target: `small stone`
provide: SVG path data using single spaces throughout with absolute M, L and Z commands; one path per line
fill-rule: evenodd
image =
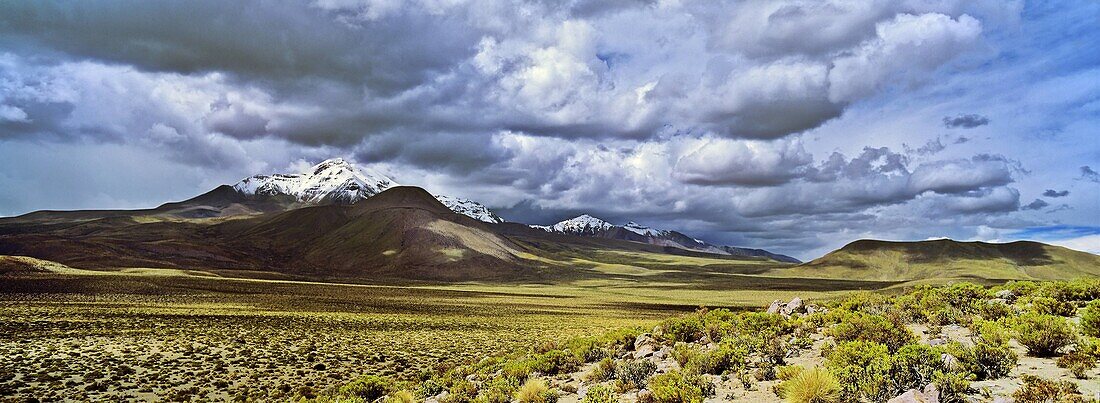
M 951 370 L 956 370 L 959 366 L 959 362 L 957 358 L 949 354 L 945 353 L 941 355 L 941 359 L 946 367 Z
M 995 293 L 995 297 L 998 298 L 1011 301 L 1015 299 L 1016 295 L 1015 294 L 1012 290 L 1002 290 Z
M 931 346 L 938 346 L 946 344 L 946 340 L 942 338 L 934 338 L 930 340 L 929 340 L 928 344 Z
M 889 400 L 888 403 L 939 403 L 939 393 L 935 389 L 933 384 L 931 394 L 925 393 L 928 388 L 926 387 L 926 391 L 919 391 L 916 389 L 911 389 L 900 395 Z

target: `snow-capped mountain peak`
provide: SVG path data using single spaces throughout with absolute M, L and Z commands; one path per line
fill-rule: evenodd
M 448 208 L 457 213 L 462 214 L 480 221 L 491 223 L 502 223 L 506 221 L 481 204 L 471 200 L 451 197 L 443 195 L 435 195 L 436 199 L 438 200 Z
M 333 158 L 323 161 L 300 174 L 286 174 L 256 175 L 246 178 L 235 184 L 233 188 L 241 194 L 257 196 L 288 196 L 303 204 L 322 204 L 326 203 L 353 204 L 400 184 L 381 172 L 365 167 L 355 165 L 341 158 Z M 436 195 L 437 199 L 452 211 L 482 221 L 492 223 L 500 223 L 505 221 L 479 203 L 469 200 Z
M 256 175 L 242 180 L 232 187 L 242 194 L 269 196 L 285 195 L 293 197 L 299 202 L 313 204 L 328 202 L 350 204 L 374 195 L 399 184 L 387 176 L 377 171 L 354 166 L 340 157 L 323 161 L 301 174 Z
M 608 230 L 616 226 L 615 225 L 601 219 L 585 214 L 583 214 L 574 218 L 562 221 L 550 226 L 531 226 L 548 232 L 571 233 L 575 234 L 580 233 L 592 233 L 600 231 Z

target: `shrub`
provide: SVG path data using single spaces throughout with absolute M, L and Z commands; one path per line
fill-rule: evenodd
M 1100 337 L 1100 300 L 1095 300 L 1088 303 L 1083 311 L 1082 310 L 1080 325 L 1084 334 L 1091 337 Z
M 507 403 L 514 394 L 518 386 L 518 381 L 513 378 L 503 377 L 497 377 L 482 387 L 480 392 L 477 397 L 476 401 L 480 403 Z
M 700 350 L 692 344 L 684 343 L 677 343 L 673 348 L 671 352 L 672 358 L 682 367 L 688 364 L 687 363 L 700 354 Z
M 651 403 L 701 403 L 705 398 L 714 394 L 714 385 L 701 376 L 693 374 L 686 374 L 679 371 L 674 371 L 658 375 L 650 379 L 649 386 L 650 393 L 646 399 Z
M 626 360 L 617 364 L 615 370 L 615 377 L 619 380 L 631 383 L 637 387 L 642 388 L 646 387 L 646 380 L 656 371 L 656 364 L 648 360 L 642 359 L 636 360 Z
M 410 392 L 406 390 L 402 390 L 394 393 L 389 396 L 385 399 L 385 403 L 415 403 L 416 399 L 414 395 Z
M 997 320 L 1009 317 L 1014 314 L 1012 306 L 1006 303 L 989 301 L 987 303 L 980 305 L 978 314 L 983 318 L 987 320 Z
M 661 325 L 662 337 L 669 341 L 676 342 L 693 342 L 702 338 L 705 333 L 705 327 L 700 313 L 696 313 L 677 318 L 666 320 Z
M 472 401 L 477 395 L 478 391 L 477 386 L 471 382 L 464 379 L 459 379 L 452 384 L 445 399 L 445 403 L 460 403 Z
M 372 375 L 368 375 L 355 380 L 339 388 L 338 394 L 347 396 L 363 398 L 369 402 L 387 395 L 391 392 L 392 382 L 385 378 Z
M 744 346 L 733 343 L 727 340 L 719 344 L 718 348 L 708 352 L 702 352 L 690 359 L 684 367 L 685 371 L 698 374 L 722 374 L 731 369 L 744 367 L 746 358 L 749 355 Z
M 534 361 L 532 368 L 544 374 L 552 375 L 571 372 L 575 371 L 581 364 L 579 359 L 565 351 L 559 350 L 551 350 L 537 356 Z
M 859 313 L 852 313 L 844 316 L 840 322 L 828 330 L 829 334 L 839 341 L 869 341 L 884 345 L 891 351 L 895 351 L 902 346 L 914 342 L 916 338 L 900 321 L 894 320 L 878 315 Z
M 610 358 L 604 358 L 596 364 L 586 377 L 586 380 L 593 382 L 602 382 L 611 379 L 615 376 L 615 362 Z
M 546 382 L 541 379 L 535 378 L 531 378 L 524 383 L 515 394 L 514 399 L 520 403 L 554 403 L 557 399 L 557 394 L 548 388 Z
M 967 401 L 966 396 L 970 388 L 970 380 L 966 375 L 956 372 L 938 372 L 934 377 L 933 382 L 936 386 L 940 394 L 940 402 L 945 403 L 962 403 Z
M 1093 355 L 1081 350 L 1075 350 L 1058 358 L 1056 362 L 1058 367 L 1069 369 L 1077 379 L 1087 379 L 1087 371 L 1096 367 L 1097 362 L 1097 358 Z
M 827 371 L 816 367 L 806 370 L 801 370 L 794 376 L 779 385 L 780 396 L 790 403 L 835 403 L 840 401 L 841 395 L 841 386 L 837 379 Z
M 594 385 L 588 389 L 581 403 L 614 403 L 618 402 L 618 396 L 616 392 L 609 387 L 604 385 Z
M 1055 316 L 1030 313 L 1016 318 L 1014 327 L 1016 339 L 1027 348 L 1029 354 L 1037 356 L 1051 356 L 1057 354 L 1058 350 L 1074 342 L 1076 337 L 1074 330 L 1065 319 Z
M 890 372 L 893 391 L 904 391 L 910 389 L 919 389 L 932 382 L 936 374 L 947 370 L 940 352 L 928 345 L 909 344 L 899 349 L 892 359 Z
M 1017 364 L 1018 358 L 1009 346 L 1009 336 L 1007 330 L 995 322 L 982 321 L 976 323 L 974 332 L 976 337 L 972 337 L 973 347 L 966 347 L 957 343 L 948 344 L 946 351 L 958 359 L 962 369 L 975 375 L 977 380 L 997 379 L 1008 375 Z
M 1025 374 L 1020 377 L 1024 385 L 1013 393 L 1013 399 L 1018 403 L 1072 402 L 1077 401 L 1085 401 L 1078 391 L 1076 384 L 1068 381 L 1061 381 L 1057 382 L 1041 378 L 1029 374 Z
M 878 343 L 863 341 L 852 341 L 839 344 L 827 357 L 826 366 L 842 385 L 841 394 L 842 401 L 855 401 L 863 399 L 874 401 L 883 401 L 892 396 L 889 384 L 889 373 L 891 369 L 890 355 L 886 346 Z
M 1049 297 L 1036 297 L 1031 300 L 1032 308 L 1037 313 L 1045 315 L 1051 315 L 1067 317 L 1076 315 L 1077 308 L 1076 304 L 1072 302 L 1064 301 Z

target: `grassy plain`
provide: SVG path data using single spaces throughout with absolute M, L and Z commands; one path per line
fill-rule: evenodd
M 761 308 L 774 299 L 794 297 L 828 299 L 854 289 L 878 289 L 893 283 L 758 277 L 741 273 L 760 263 L 746 261 L 740 270 L 734 262 L 611 253 L 575 270 L 602 270 L 599 265 L 632 266 L 631 271 L 549 284 L 499 284 L 489 283 L 368 285 L 275 279 L 228 278 L 236 272 L 141 268 L 95 271 L 40 264 L 41 270 L 0 272 L 0 400 L 161 400 L 172 401 L 244 399 L 269 400 L 316 393 L 368 373 L 400 379 L 412 379 L 435 367 L 474 362 L 487 356 L 624 327 L 651 327 L 664 318 L 701 307 Z

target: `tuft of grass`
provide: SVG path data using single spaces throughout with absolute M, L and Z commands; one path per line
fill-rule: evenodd
M 814 367 L 815 368 L 801 370 L 779 385 L 780 395 L 789 403 L 836 403 L 840 401 L 841 395 L 841 386 L 838 380 L 830 373 L 822 368 Z
M 515 401 L 519 403 L 553 403 L 557 401 L 557 394 L 549 388 L 544 380 L 537 378 L 531 378 L 521 386 L 514 396 Z

